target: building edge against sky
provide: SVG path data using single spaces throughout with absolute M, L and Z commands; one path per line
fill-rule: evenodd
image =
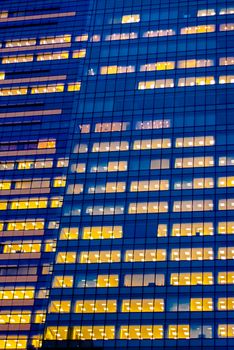
M 86 342 L 105 349 L 204 349 L 234 348 L 234 240 L 234 123 L 233 112 L 234 54 L 233 49 L 234 1 L 164 1 L 160 0 L 122 1 L 39 1 L 33 2 L 6 0 L 0 4 L 0 134 L 0 240 L 0 349 L 26 349 L 29 345 L 39 349 L 45 341 L 61 341 L 69 339 Z

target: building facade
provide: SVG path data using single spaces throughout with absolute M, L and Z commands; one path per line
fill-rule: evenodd
M 0 5 L 0 134 L 0 240 L 0 349 L 25 349 L 32 346 L 38 349 L 52 341 L 62 342 L 68 340 L 105 349 L 234 349 L 234 147 L 233 85 L 234 81 L 234 1 L 122 0 L 67 0 L 27 1 L 5 0 Z

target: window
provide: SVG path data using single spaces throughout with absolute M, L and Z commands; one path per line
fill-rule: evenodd
M 171 29 L 162 29 L 160 30 L 150 30 L 143 33 L 143 37 L 150 38 L 155 37 L 159 37 L 175 35 L 176 34 L 175 30 Z
M 131 73 L 135 72 L 135 66 L 129 65 L 131 66 L 104 66 L 100 68 L 100 73 L 101 75 L 112 74 L 116 74 Z
M 96 205 L 98 206 L 91 206 L 93 207 L 87 206 L 86 209 L 86 214 L 91 215 L 119 215 L 124 214 L 124 207 L 120 205 L 115 205 L 117 206 L 111 205 L 105 207 L 101 206 Z
M 129 300 L 123 300 L 122 303 L 122 307 L 121 311 L 124 312 L 163 312 L 164 310 L 164 299 L 131 299 Z
M 225 15 L 234 14 L 234 8 L 224 8 L 220 10 L 219 14 L 221 15 Z
M 29 311 L 19 311 L 15 310 L 13 311 L 4 311 L 7 313 L 4 313 L 0 314 L 0 324 L 7 324 L 11 323 L 16 324 L 22 324 L 20 323 L 26 324 L 30 323 L 31 319 L 31 312 Z
M 3 249 L 3 253 L 9 254 L 22 253 L 37 253 L 41 251 L 41 244 L 40 242 L 36 243 L 32 242 L 28 241 L 30 242 L 18 243 L 17 242 L 13 243 L 5 244 Z
M 202 223 L 183 223 L 173 224 L 172 228 L 172 232 L 171 235 L 174 236 L 180 237 L 187 236 L 200 236 L 213 235 L 214 233 L 214 227 L 212 222 L 206 222 Z
M 223 57 L 219 59 L 219 65 L 221 66 L 234 65 L 234 57 Z
M 222 31 L 230 31 L 234 30 L 234 24 L 232 23 L 228 23 L 226 24 L 222 24 L 219 26 L 219 30 Z
M 84 58 L 86 55 L 86 49 L 83 49 L 79 50 L 73 51 L 72 56 L 72 58 L 78 59 L 80 58 Z
M 69 83 L 68 86 L 67 91 L 69 92 L 73 92 L 80 91 L 81 87 L 81 82 L 76 82 L 74 83 Z
M 188 325 L 169 325 L 168 330 L 168 338 L 171 339 L 189 339 L 190 337 L 190 326 Z
M 218 234 L 234 234 L 234 222 L 219 222 L 218 225 Z
M 177 64 L 177 68 L 182 69 L 196 68 L 209 67 L 214 65 L 214 60 L 208 59 L 198 59 L 200 60 L 195 59 L 191 59 L 189 60 L 179 60 Z
M 62 83 L 58 84 L 54 84 L 42 85 L 35 86 L 31 88 L 31 94 L 35 94 L 52 93 L 56 93 L 63 92 L 64 90 L 64 84 L 60 84 Z
M 170 70 L 175 68 L 175 62 L 173 61 L 169 61 L 167 62 L 161 62 L 145 64 L 140 66 L 140 71 L 147 71 L 164 70 Z
M 188 168 L 205 167 L 210 167 L 214 166 L 214 157 L 210 156 L 211 157 L 205 156 L 207 157 L 198 157 L 180 158 L 176 158 L 175 161 L 175 168 Z
M 182 35 L 185 34 L 195 34 L 206 33 L 215 32 L 215 25 L 202 25 L 198 26 L 195 26 L 182 28 L 180 32 Z
M 218 326 L 218 337 L 221 338 L 233 338 L 234 336 L 234 324 L 221 324 L 219 325 Z
M 44 229 L 44 221 L 17 221 L 13 222 L 9 222 L 7 225 L 7 230 L 10 231 L 17 231 L 26 230 L 24 231 L 33 230 L 40 230 Z
M 120 329 L 120 339 L 126 339 L 130 340 L 135 339 L 142 339 L 140 340 L 147 339 L 162 339 L 163 337 L 163 326 L 161 325 L 129 325 L 125 326 L 121 326 Z
M 121 22 L 122 24 L 131 23 L 136 23 L 140 22 L 140 15 L 138 14 L 133 14 L 129 15 L 126 15 L 122 16 Z
M 68 264 L 72 263 L 75 263 L 76 261 L 76 252 L 59 252 L 57 255 L 56 259 L 56 263 L 63 264 L 70 263 Z
M 138 33 L 134 32 L 130 32 L 132 33 L 116 33 L 108 35 L 106 35 L 105 40 L 105 41 L 109 41 L 124 40 L 134 39 L 138 38 Z
M 182 212 L 201 211 L 212 211 L 213 209 L 213 200 L 189 200 L 187 201 L 174 201 L 173 208 L 173 212 Z
M 166 120 L 154 120 L 138 121 L 136 122 L 135 127 L 136 130 L 150 130 L 155 129 L 170 128 L 171 126 L 171 121 L 168 119 L 164 119 Z
M 12 201 L 10 204 L 10 209 L 14 210 L 29 209 L 40 209 L 47 208 L 48 200 L 45 198 L 31 198 L 29 199 Z
M 149 81 L 142 81 L 138 83 L 138 90 L 152 89 L 163 88 L 170 88 L 174 87 L 174 80 L 172 79 L 159 79 L 161 80 Z
M 179 148 L 182 147 L 196 147 L 209 146 L 213 146 L 215 143 L 214 137 L 212 136 L 198 136 L 196 137 L 192 137 L 176 138 L 175 145 L 175 146 Z
M 11 299 L 33 299 L 34 297 L 34 290 L 32 287 L 28 287 L 24 288 L 17 287 L 13 290 L 8 289 L 0 290 L 0 300 Z
M 178 86 L 181 87 L 188 86 L 192 86 L 199 85 L 197 86 L 210 85 L 214 85 L 215 83 L 215 78 L 212 76 L 208 76 L 206 77 L 191 77 L 179 78 L 178 82 Z
M 114 142 L 104 142 L 94 143 L 92 148 L 92 152 L 110 152 L 125 151 L 129 149 L 129 145 L 128 141 L 118 141 Z
M 71 288 L 73 285 L 73 276 L 56 276 L 53 281 L 53 283 L 52 287 L 55 288 Z
M 96 286 L 100 288 L 118 287 L 119 283 L 119 276 L 117 275 L 98 275 L 97 280 Z
M 221 199 L 220 201 L 219 199 L 218 206 L 218 210 L 234 210 L 234 199 Z
M 56 36 L 44 37 L 40 39 L 40 45 L 56 44 L 69 43 L 71 42 L 71 35 L 69 34 L 64 34 L 66 35 Z
M 130 190 L 131 192 L 146 191 L 151 191 L 168 190 L 169 188 L 169 180 L 148 180 L 143 181 L 132 181 L 130 186 Z
M 67 300 L 55 300 L 57 301 L 52 301 L 49 306 L 49 313 L 69 313 L 70 311 L 71 306 L 71 302 Z
M 6 64 L 21 63 L 32 62 L 33 60 L 33 54 L 26 54 L 24 55 L 7 56 L 2 57 L 2 64 Z
M 42 61 L 59 60 L 68 59 L 69 57 L 69 52 L 67 51 L 62 51 L 58 52 L 49 52 L 37 54 L 37 61 Z
M 211 298 L 191 298 L 190 303 L 190 311 L 213 311 L 213 299 Z
M 81 35 L 76 37 L 75 40 L 77 42 L 84 42 L 88 40 L 88 34 L 83 34 Z
M 230 157 L 230 156 L 228 157 L 219 157 L 219 166 L 230 166 L 234 165 L 234 157 Z
M 60 235 L 60 240 L 74 240 L 78 239 L 79 229 L 75 227 L 72 227 L 68 228 L 62 228 Z
M 126 188 L 126 183 L 124 182 L 107 182 L 99 185 L 98 183 L 94 184 L 97 185 L 94 187 L 93 185 L 88 188 L 88 193 L 92 194 L 107 193 L 118 193 L 125 192 Z
M 212 178 L 195 178 L 195 179 L 180 181 L 174 183 L 174 189 L 177 190 L 197 189 L 212 188 L 214 187 L 214 179 Z
M 202 10 L 198 10 L 197 15 L 197 17 L 202 17 L 211 16 L 215 16 L 216 14 L 215 9 L 200 9 Z
M 87 252 L 81 252 L 80 255 L 80 263 L 88 264 L 91 263 L 109 263 L 120 262 L 121 260 L 121 255 L 120 251 L 89 251 Z
M 218 257 L 216 258 L 223 260 L 229 259 L 233 260 L 234 258 L 234 247 L 219 247 L 218 252 Z
M 164 249 L 147 249 L 145 250 L 127 250 L 125 253 L 125 262 L 148 262 L 165 261 L 166 259 L 166 250 Z
M 128 214 L 148 214 L 146 213 L 152 214 L 161 212 L 163 213 L 168 212 L 168 202 L 136 202 L 134 203 L 130 203 L 128 209 Z
M 142 150 L 153 149 L 170 148 L 171 146 L 171 139 L 148 139 L 144 140 L 135 140 L 133 144 L 133 149 L 136 150 Z
M 66 185 L 66 178 L 65 178 L 59 177 L 61 178 L 55 178 L 53 181 L 53 187 L 65 187 Z
M 212 285 L 213 283 L 213 276 L 212 272 L 194 272 L 190 273 L 188 272 L 186 273 L 172 273 L 170 279 L 170 284 L 176 286 L 180 286 L 199 285 Z
M 232 83 L 230 84 L 234 83 L 234 75 L 229 75 L 227 76 L 220 76 L 219 79 L 219 84 L 228 84 Z
M 74 312 L 77 313 L 115 313 L 117 310 L 117 304 L 116 300 L 86 300 L 82 301 L 76 301 L 75 306 L 75 308 Z
M 167 224 L 159 224 L 157 230 L 157 237 L 167 237 L 167 233 L 168 229 Z
M 115 326 L 76 326 L 78 327 L 73 327 L 73 330 L 72 339 L 79 340 L 102 340 L 102 339 L 106 340 L 110 340 L 115 338 Z
M 134 274 L 130 275 L 125 275 L 124 280 L 124 286 L 127 287 L 144 287 L 164 286 L 165 284 L 165 275 L 163 274 Z
M 188 260 L 186 261 L 197 260 L 213 260 L 214 258 L 213 253 L 213 249 L 211 248 L 182 248 L 180 249 L 172 249 L 171 252 L 170 260 L 175 261 Z
M 151 171 L 152 170 L 169 169 L 170 167 L 170 160 L 168 159 L 158 159 L 154 160 L 151 160 L 150 167 Z
M 218 275 L 218 284 L 234 284 L 234 272 L 230 271 L 225 271 L 227 272 L 219 272 Z
M 233 312 L 234 308 L 234 299 L 233 297 L 229 297 L 227 298 L 218 298 L 218 300 L 217 307 L 219 311 L 223 311 L 232 310 Z
M 24 38 L 26 39 L 11 40 L 7 41 L 6 40 L 5 47 L 13 48 L 14 47 L 17 47 L 32 46 L 36 45 L 36 39 L 32 38 L 28 39 Z
M 64 326 L 49 326 L 51 327 L 47 327 L 45 333 L 45 340 L 65 340 L 67 339 L 68 327 Z
M 20 336 L 20 337 L 16 335 L 12 335 L 10 336 L 9 336 L 5 339 L 0 339 L 0 348 L 3 349 L 26 349 L 27 347 L 27 342 L 28 344 L 27 337 L 25 336 Z
M 111 239 L 122 238 L 123 234 L 122 226 L 96 226 L 92 227 L 84 227 L 83 230 L 83 239 Z
M 95 132 L 119 132 L 128 130 L 129 124 L 128 122 L 115 122 L 111 123 L 96 123 L 95 126 Z
M 9 96 L 22 95 L 26 95 L 28 91 L 27 87 L 14 87 L 10 88 L 0 88 L 0 96 Z

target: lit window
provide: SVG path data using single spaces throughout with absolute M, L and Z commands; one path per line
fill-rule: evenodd
M 80 58 L 84 58 L 86 55 L 86 49 L 83 49 L 79 50 L 73 51 L 72 56 L 72 58 L 78 59 Z
M 219 157 L 219 166 L 233 166 L 234 164 L 234 157 L 230 156 L 228 157 Z
M 162 212 L 168 212 L 168 202 L 137 202 L 135 203 L 131 203 L 129 204 L 128 213 L 131 214 L 140 214 L 153 213 L 151 214 Z
M 67 338 L 68 331 L 68 327 L 64 326 L 50 326 L 52 327 L 47 327 L 45 333 L 45 340 L 66 340 Z
M 188 168 L 205 167 L 210 167 L 214 166 L 214 157 L 210 156 L 212 157 L 205 156 L 207 157 L 199 157 L 181 158 L 176 158 L 175 163 L 175 168 Z
M 27 87 L 13 87 L 11 88 L 1 88 L 0 91 L 0 96 L 9 96 L 22 95 L 26 95 L 28 91 Z
M 6 290 L 0 290 L 0 300 L 11 299 L 33 299 L 34 297 L 34 290 L 32 287 L 28 287 L 24 288 L 17 287 L 13 290 L 8 289 L 10 290 L 4 289 Z
M 43 85 L 35 86 L 31 88 L 31 94 L 35 94 L 52 93 L 56 93 L 63 92 L 64 90 L 64 84 L 59 83 L 61 84 L 53 84 Z
M 229 297 L 227 298 L 219 298 L 218 301 L 217 306 L 218 310 L 223 311 L 232 310 L 233 312 L 234 308 L 234 299 L 233 297 Z
M 27 347 L 27 342 L 28 344 L 27 337 L 25 336 L 20 336 L 20 337 L 17 335 L 12 335 L 10 336 L 9 336 L 5 339 L 0 339 L 0 348 L 3 349 L 26 349 Z
M 83 239 L 109 239 L 122 238 L 123 233 L 122 226 L 96 226 L 92 227 L 84 227 L 83 230 Z
M 201 59 L 199 60 L 195 59 L 191 59 L 189 60 L 182 60 L 178 61 L 177 66 L 177 68 L 181 68 L 185 69 L 194 68 L 209 67 L 214 65 L 214 60 L 208 59 Z
M 30 38 L 32 39 L 24 39 L 12 40 L 6 41 L 5 46 L 6 47 L 12 48 L 13 47 L 17 47 L 32 46 L 36 45 L 36 39 Z
M 69 263 L 67 264 L 75 263 L 76 261 L 76 252 L 59 252 L 57 255 L 56 259 L 56 263 L 60 263 L 64 264 Z
M 215 25 L 201 25 L 199 26 L 195 26 L 182 28 L 180 32 L 182 35 L 185 34 L 197 34 L 204 33 L 215 32 Z
M 163 326 L 161 325 L 129 325 L 125 326 L 121 326 L 120 329 L 120 339 L 129 339 L 127 340 L 137 339 L 141 340 L 146 339 L 163 339 Z
M 97 183 L 95 184 L 95 188 L 93 185 L 88 188 L 88 193 L 93 194 L 106 193 L 125 192 L 126 188 L 126 183 L 124 182 L 107 182 L 104 184 L 100 184 L 100 185 Z
M 153 89 L 170 88 L 174 87 L 174 80 L 172 79 L 159 79 L 161 80 L 147 81 L 142 81 L 138 83 L 138 90 Z
M 91 215 L 100 215 L 98 216 L 107 215 L 119 215 L 124 213 L 124 207 L 120 205 L 115 205 L 117 206 L 112 205 L 106 206 L 105 207 L 96 205 L 97 206 L 93 205 L 95 206 L 87 206 L 86 209 L 86 214 Z
M 145 273 L 147 274 L 139 274 L 125 275 L 124 280 L 124 286 L 129 287 L 135 287 L 139 286 L 140 287 L 145 286 L 143 287 L 152 286 L 164 286 L 165 284 L 165 275 L 163 274 L 149 274 Z
M 219 222 L 218 225 L 218 234 L 234 234 L 234 222 Z
M 46 319 L 46 312 L 43 310 L 38 310 L 40 311 L 36 311 L 35 314 L 34 319 L 34 323 L 39 324 L 45 323 Z
M 14 210 L 29 209 L 39 209 L 47 208 L 48 200 L 45 198 L 31 198 L 29 199 L 12 201 L 10 204 L 10 209 Z
M 172 249 L 171 252 L 170 260 L 175 261 L 188 260 L 186 261 L 197 260 L 213 260 L 214 258 L 213 253 L 213 249 L 211 248 L 182 248 L 180 249 Z
M 202 17 L 211 16 L 215 16 L 216 14 L 215 10 L 213 9 L 201 9 L 203 10 L 198 10 L 197 15 L 197 17 Z
M 95 132 L 117 132 L 126 131 L 128 129 L 129 123 L 125 122 L 114 122 L 112 123 L 96 123 L 95 126 Z
M 130 186 L 130 190 L 131 192 L 144 191 L 151 191 L 168 190 L 169 188 L 169 180 L 148 180 L 144 181 L 132 181 Z
M 234 57 L 223 57 L 219 59 L 219 65 L 221 66 L 234 65 Z
M 59 168 L 68 167 L 69 163 L 69 159 L 65 158 L 61 158 L 57 160 L 57 165 L 55 165 Z
M 75 227 L 71 227 L 69 228 L 62 228 L 60 235 L 60 239 L 63 240 L 74 240 L 78 239 L 79 229 Z
M 116 74 L 131 73 L 135 72 L 135 66 L 103 66 L 102 68 L 101 66 L 100 73 L 101 75 L 112 74 Z
M 234 75 L 229 75 L 227 76 L 220 76 L 219 79 L 219 84 L 233 84 L 234 82 Z
M 213 283 L 213 276 L 212 272 L 194 272 L 190 273 L 188 272 L 186 273 L 172 273 L 170 279 L 170 284 L 176 286 L 180 286 L 199 285 L 212 285 Z
M 8 244 L 5 244 L 3 249 L 3 253 L 11 254 L 20 253 L 37 253 L 41 251 L 41 243 L 34 243 L 33 241 L 31 242 L 20 243 L 16 242 Z
M 108 340 L 115 339 L 115 326 L 103 326 L 99 325 L 101 326 L 89 326 L 73 327 L 73 330 L 72 339 L 79 340 Z
M 210 85 L 214 85 L 215 83 L 215 78 L 212 76 L 207 76 L 205 77 L 191 77 L 179 78 L 178 82 L 178 86 L 180 87 L 189 86 L 199 86 Z
M 172 229 L 172 236 L 178 236 L 176 237 L 185 236 L 200 236 L 213 235 L 214 233 L 214 228 L 213 223 L 205 222 L 203 223 L 189 223 L 173 224 Z
M 196 147 L 209 146 L 213 146 L 215 143 L 214 137 L 212 136 L 198 136 L 196 137 L 192 137 L 176 138 L 175 145 L 177 147 Z
M 128 141 L 118 141 L 114 142 L 104 142 L 94 143 L 92 148 L 92 152 L 110 152 L 125 151 L 129 149 L 129 145 Z
M 148 139 L 144 140 L 135 140 L 133 144 L 133 149 L 136 150 L 144 150 L 153 149 L 170 148 L 171 146 L 171 139 Z
M 118 287 L 119 283 L 119 276 L 117 275 L 98 275 L 97 279 L 97 283 L 96 286 L 100 288 L 114 287 Z
M 218 327 L 218 338 L 234 338 L 234 324 L 219 324 Z
M 81 82 L 77 82 L 73 83 L 69 83 L 68 86 L 67 91 L 70 92 L 80 91 L 81 87 Z
M 67 51 L 61 51 L 59 52 L 49 52 L 37 54 L 37 61 L 42 61 L 53 60 L 57 60 L 68 59 L 69 57 L 69 52 Z
M 157 261 L 165 261 L 166 259 L 166 250 L 164 249 L 148 249 L 144 250 L 127 250 L 125 253 L 125 262 L 143 262 L 152 261 L 156 262 Z
M 218 252 L 218 257 L 216 258 L 223 260 L 229 259 L 232 260 L 234 259 L 234 247 L 219 247 Z
M 13 311 L 4 311 L 7 313 L 4 313 L 0 314 L 0 324 L 7 324 L 11 323 L 16 324 L 22 324 L 20 323 L 26 324 L 30 323 L 31 319 L 31 312 L 29 311 L 19 311 L 15 310 Z
M 232 23 L 228 23 L 226 24 L 222 24 L 219 26 L 219 30 L 222 31 L 233 31 L 234 29 L 234 24 Z
M 137 39 L 138 37 L 138 33 L 134 32 L 130 32 L 132 33 L 115 33 L 110 35 L 106 35 L 105 40 L 106 41 L 111 41 L 122 40 Z
M 54 278 L 52 287 L 55 288 L 71 288 L 73 285 L 73 276 L 66 276 L 62 275 L 64 276 L 57 276 Z
M 40 45 L 57 44 L 70 43 L 71 41 L 71 35 L 69 34 L 64 34 L 66 35 L 56 36 L 44 37 L 40 39 Z
M 23 55 L 7 56 L 2 57 L 2 64 L 8 64 L 19 63 L 32 62 L 33 60 L 33 55 L 31 54 L 27 54 Z
M 190 303 L 190 311 L 213 311 L 213 299 L 211 298 L 191 298 Z
M 121 255 L 120 251 L 89 251 L 87 252 L 81 252 L 80 255 L 80 263 L 84 264 L 95 263 L 109 263 L 120 262 L 121 260 Z
M 135 129 L 138 130 L 148 130 L 157 129 L 170 128 L 171 126 L 171 122 L 169 119 L 166 119 L 162 120 L 153 120 L 137 121 L 135 125 Z
M 214 187 L 214 182 L 213 178 L 195 178 L 195 179 L 180 181 L 174 183 L 174 189 L 177 190 L 197 189 L 212 188 Z
M 75 40 L 77 42 L 84 42 L 88 40 L 88 34 L 83 34 L 81 35 L 76 37 Z
M 170 70 L 175 68 L 175 62 L 173 61 L 169 61 L 167 62 L 161 62 L 145 64 L 140 66 L 140 71 L 147 71 L 164 70 Z
M 164 29 L 160 30 L 150 30 L 143 33 L 143 37 L 150 38 L 156 37 L 171 36 L 176 34 L 175 30 L 171 29 Z
M 227 272 L 219 272 L 218 275 L 218 284 L 234 284 L 234 272 L 230 271 L 225 271 Z
M 66 178 L 55 178 L 53 181 L 53 187 L 65 187 L 66 185 Z
M 138 14 L 134 14 L 130 15 L 126 15 L 122 16 L 121 22 L 122 24 L 131 23 L 136 23 L 140 22 L 140 15 Z
M 71 302 L 67 300 L 55 300 L 50 303 L 49 309 L 49 313 L 69 313 L 70 311 L 71 306 Z
M 124 312 L 163 312 L 164 310 L 164 299 L 131 299 L 129 300 L 123 300 L 122 303 L 122 307 L 121 311 Z
M 218 203 L 218 210 L 234 210 L 234 199 L 220 199 Z
M 173 212 L 183 212 L 202 211 L 212 211 L 213 209 L 213 200 L 189 200 L 187 201 L 174 201 L 173 208 Z
M 75 305 L 75 313 L 115 313 L 117 310 L 117 304 L 116 300 L 85 300 L 81 301 L 77 301 Z
M 159 224 L 157 230 L 157 237 L 167 237 L 168 229 L 167 224 Z
M 190 326 L 188 325 L 169 325 L 168 330 L 168 338 L 171 339 L 189 339 L 190 337 Z
M 221 15 L 225 15 L 234 14 L 234 8 L 224 8 L 220 10 L 219 14 Z

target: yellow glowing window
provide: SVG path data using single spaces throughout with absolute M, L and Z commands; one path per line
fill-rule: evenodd
M 128 141 L 119 141 L 115 142 L 106 142 L 94 143 L 92 148 L 92 152 L 109 152 L 124 151 L 129 149 L 129 145 Z
M 47 85 L 43 85 L 35 86 L 31 88 L 31 94 L 37 94 L 52 93 L 56 93 L 63 92 L 64 90 L 64 84 L 49 84 Z
M 170 284 L 176 286 L 180 286 L 199 285 L 212 285 L 213 283 L 213 276 L 212 272 L 203 272 L 205 273 L 199 272 L 188 273 L 190 272 L 186 273 L 172 273 L 170 279 Z
M 214 256 L 213 255 L 213 249 L 211 248 L 183 248 L 179 249 L 172 249 L 171 251 L 171 255 L 170 260 L 175 261 L 186 260 L 190 261 L 191 260 L 213 260 Z
M 175 168 L 187 168 L 206 167 L 210 167 L 214 166 L 214 157 L 210 157 L 206 156 L 208 157 L 199 157 L 181 158 L 176 158 L 175 163 Z
M 193 201 L 174 201 L 173 208 L 173 212 L 185 212 L 204 211 L 212 211 L 213 209 L 213 200 L 195 200 Z
M 27 347 L 27 337 L 25 336 L 22 337 L 22 336 L 19 337 L 15 335 L 11 336 L 8 336 L 7 339 L 0 339 L 0 348 L 3 349 L 26 349 Z
M 86 263 L 84 264 L 91 263 L 109 263 L 120 262 L 121 258 L 121 256 L 120 251 L 91 251 L 87 252 L 81 252 L 80 257 L 80 263 Z
M 166 250 L 164 249 L 148 249 L 144 250 L 127 250 L 125 253 L 125 262 L 141 262 L 154 261 L 152 262 L 161 261 L 165 261 L 166 259 Z
M 70 43 L 71 41 L 71 36 L 70 34 L 66 34 L 61 36 L 57 36 L 45 37 L 40 39 L 40 45 L 55 44 Z
M 58 198 L 54 197 L 56 198 L 51 198 L 50 207 L 53 208 L 61 208 L 63 204 L 63 198 Z
M 230 271 L 226 272 L 219 272 L 218 275 L 218 284 L 234 284 L 234 272 Z
M 137 339 L 141 340 L 142 339 L 162 339 L 164 334 L 163 333 L 163 326 L 161 325 L 130 325 L 126 326 L 121 326 L 120 329 L 120 339 L 129 339 L 127 340 Z
M 219 247 L 218 252 L 218 259 L 224 260 L 228 259 L 233 260 L 234 258 L 234 247 Z
M 159 224 L 157 230 L 157 237 L 167 237 L 168 229 L 167 224 Z
M 36 311 L 34 318 L 34 323 L 39 324 L 45 323 L 46 319 L 46 312 L 41 310 L 37 310 L 39 311 Z
M 69 57 L 69 52 L 67 51 L 62 51 L 58 52 L 50 52 L 42 53 L 37 55 L 37 61 L 42 61 L 53 60 L 57 60 L 68 59 Z
M 13 299 L 33 299 L 34 297 L 34 289 L 33 289 L 30 287 L 23 289 L 17 288 L 14 290 L 0 290 L 0 300 Z
M 208 59 L 201 59 L 199 60 L 195 59 L 191 59 L 189 60 L 182 60 L 178 61 L 177 66 L 177 68 L 182 68 L 184 69 L 205 67 L 209 67 L 214 65 L 214 60 Z
M 220 10 L 219 14 L 221 15 L 225 15 L 234 14 L 234 8 L 224 8 Z
M 54 252 L 56 251 L 56 247 L 57 243 L 56 240 L 46 240 L 44 246 L 44 251 L 47 252 Z
M 219 177 L 218 180 L 218 187 L 234 187 L 234 177 L 232 176 L 228 176 L 230 177 Z
M 218 225 L 218 234 L 234 234 L 234 222 L 219 222 Z
M 105 171 L 109 172 L 122 171 L 127 171 L 128 166 L 128 162 L 126 161 L 110 161 L 109 163 L 108 161 L 107 170 Z
M 76 261 L 76 252 L 59 252 L 57 255 L 56 259 L 56 263 L 63 263 L 61 264 L 70 263 L 75 263 Z
M 86 55 L 86 49 L 80 49 L 82 50 L 73 51 L 72 56 L 72 58 L 78 59 L 80 58 L 84 58 Z
M 148 180 L 144 181 L 133 181 L 131 182 L 130 191 L 134 192 L 141 191 L 151 191 L 168 190 L 169 188 L 169 180 Z
M 2 11 L 1 10 L 0 15 L 1 20 L 3 18 L 7 18 L 8 16 L 8 11 Z
M 188 325 L 169 325 L 168 332 L 168 338 L 171 339 L 189 339 L 190 337 L 190 326 Z
M 6 41 L 5 47 L 16 47 L 31 46 L 36 45 L 36 39 L 30 38 L 32 39 L 24 39 L 14 40 Z
M 115 339 L 115 326 L 103 326 L 99 325 L 101 326 L 89 326 L 73 327 L 73 330 L 72 339 L 79 340 L 108 340 Z
M 55 178 L 53 182 L 53 187 L 65 187 L 66 185 L 66 178 Z
M 202 236 L 213 235 L 214 233 L 214 228 L 213 223 L 205 222 L 203 223 L 187 223 L 177 224 L 173 224 L 172 229 L 172 234 L 170 235 L 179 237 L 182 236 Z
M 103 288 L 112 287 L 118 287 L 119 283 L 119 276 L 117 275 L 98 275 L 97 280 L 97 287 Z
M 197 137 L 191 137 L 177 138 L 175 142 L 175 146 L 179 148 L 180 147 L 196 147 L 207 146 L 211 146 L 215 144 L 215 141 L 213 136 L 199 136 Z
M 49 309 L 49 313 L 69 313 L 71 308 L 71 301 L 65 300 L 55 300 L 50 303 Z
M 116 74 L 131 73 L 135 72 L 135 66 L 131 66 L 133 65 L 129 66 L 107 66 L 101 67 L 100 72 L 101 75 L 110 74 Z
M 109 239 L 122 238 L 123 232 L 122 226 L 96 226 L 92 227 L 84 227 L 83 230 L 83 239 Z
M 136 150 L 142 150 L 153 149 L 170 148 L 171 146 L 171 139 L 150 139 L 146 140 L 135 140 L 133 144 L 133 149 Z
M 126 15 L 122 16 L 121 22 L 122 24 L 131 23 L 136 23 L 140 22 L 140 15 L 138 14 L 133 14 L 129 15 Z
M 27 54 L 25 55 L 8 56 L 6 56 L 2 57 L 2 64 L 8 64 L 19 63 L 32 62 L 33 60 L 33 55 L 31 54 Z
M 185 34 L 197 34 L 204 33 L 215 32 L 215 25 L 201 25 L 199 26 L 195 26 L 182 28 L 180 32 L 182 35 Z
M 27 87 L 13 87 L 11 88 L 1 88 L 0 91 L 0 96 L 9 96 L 22 95 L 26 95 L 28 91 Z
M 38 149 L 46 149 L 55 148 L 56 146 L 56 141 L 54 140 L 49 140 L 47 141 L 39 141 L 38 144 Z
M 202 10 L 198 10 L 197 15 L 197 17 L 202 17 L 211 16 L 215 16 L 216 14 L 215 9 L 200 9 Z
M 124 182 L 106 182 L 106 183 L 102 185 L 98 185 L 97 183 L 96 187 L 92 186 L 88 188 L 88 193 L 110 193 L 121 192 L 125 192 L 126 188 L 126 183 Z
M 217 307 L 219 311 L 223 311 L 232 310 L 233 312 L 234 308 L 234 299 L 233 297 L 229 297 L 227 298 L 219 298 L 218 300 Z
M 88 34 L 83 34 L 81 35 L 76 37 L 75 40 L 75 41 L 79 42 L 83 42 L 88 40 Z
M 78 239 L 79 229 L 74 227 L 75 228 L 70 227 L 72 228 L 62 228 L 60 235 L 60 239 L 63 240 L 69 240 Z
M 6 324 L 10 323 L 17 324 L 23 323 L 21 324 L 26 324 L 30 323 L 31 319 L 31 315 L 30 311 L 23 311 L 25 312 L 15 310 L 13 311 L 7 311 L 7 313 L 5 314 L 0 314 L 0 324 Z
M 7 202 L 0 201 L 0 210 L 6 210 L 7 208 Z
M 174 80 L 172 79 L 159 79 L 161 80 L 149 81 L 142 81 L 138 83 L 138 90 L 152 89 L 163 88 L 170 88 L 174 87 Z
M 73 276 L 56 276 L 53 281 L 53 288 L 71 288 L 73 285 Z
M 218 325 L 218 337 L 221 338 L 234 338 L 234 324 L 222 324 Z
M 13 170 L 15 166 L 14 162 L 2 161 L 0 163 L 0 170 L 5 170 L 3 171 L 8 170 Z
M 191 298 L 190 303 L 190 311 L 213 311 L 213 299 L 211 298 Z
M 229 75 L 227 76 L 220 76 L 219 79 L 219 84 L 233 84 L 234 82 L 234 75 Z
M 3 190 L 9 190 L 11 187 L 11 182 L 9 181 L 2 181 L 4 182 L 0 182 L 0 191 Z
M 218 210 L 234 210 L 234 199 L 221 199 L 220 201 L 219 199 L 218 206 Z
M 191 77 L 179 78 L 178 82 L 178 86 L 180 87 L 189 86 L 193 86 L 214 85 L 215 83 L 215 78 L 212 76 L 208 76 L 204 77 Z
M 163 312 L 164 310 L 164 300 L 162 299 L 133 299 L 129 300 L 123 300 L 122 303 L 122 312 Z
M 75 313 L 112 313 L 117 311 L 117 304 L 116 300 L 86 300 L 82 301 L 77 301 L 75 305 Z
M 219 65 L 221 66 L 234 65 L 234 57 L 223 57 L 219 59 Z
M 229 23 L 225 24 L 221 24 L 219 27 L 219 30 L 222 31 L 230 31 L 234 30 L 234 23 Z
M 39 209 L 47 208 L 47 203 L 48 203 L 47 199 L 37 198 L 32 198 L 27 200 L 27 198 L 24 202 L 23 200 L 13 201 L 11 203 L 10 209 L 14 210 L 29 209 L 34 209 L 41 208 Z
M 168 202 L 138 202 L 136 203 L 131 203 L 129 204 L 128 213 L 131 214 L 144 214 L 148 213 L 152 214 L 162 212 L 168 212 Z
M 68 327 L 64 326 L 60 326 L 56 327 L 57 326 L 46 327 L 45 338 L 45 340 L 65 340 L 67 339 Z
M 37 350 L 37 348 L 41 348 L 42 346 L 42 335 L 35 335 L 30 339 L 32 339 L 31 342 L 32 346 L 34 346 Z
M 140 66 L 140 71 L 147 71 L 164 70 L 170 70 L 175 68 L 175 62 L 173 61 L 169 61 L 167 62 L 163 62 L 151 63 L 143 65 Z
M 13 254 L 18 253 L 37 253 L 41 251 L 41 244 L 39 243 L 15 243 L 13 244 L 5 244 L 3 249 L 3 253 L 9 253 Z
M 68 86 L 67 91 L 71 92 L 80 91 L 81 87 L 81 82 L 78 82 L 74 83 L 69 83 Z
M 44 227 L 44 221 L 17 221 L 15 222 L 9 222 L 7 225 L 7 230 L 10 231 L 31 230 L 42 230 Z
M 2 231 L 4 227 L 4 223 L 2 222 L 0 222 L 0 230 Z
M 33 168 L 34 162 L 32 161 L 21 161 L 23 162 L 18 162 L 18 166 L 17 169 L 22 170 L 30 169 Z

